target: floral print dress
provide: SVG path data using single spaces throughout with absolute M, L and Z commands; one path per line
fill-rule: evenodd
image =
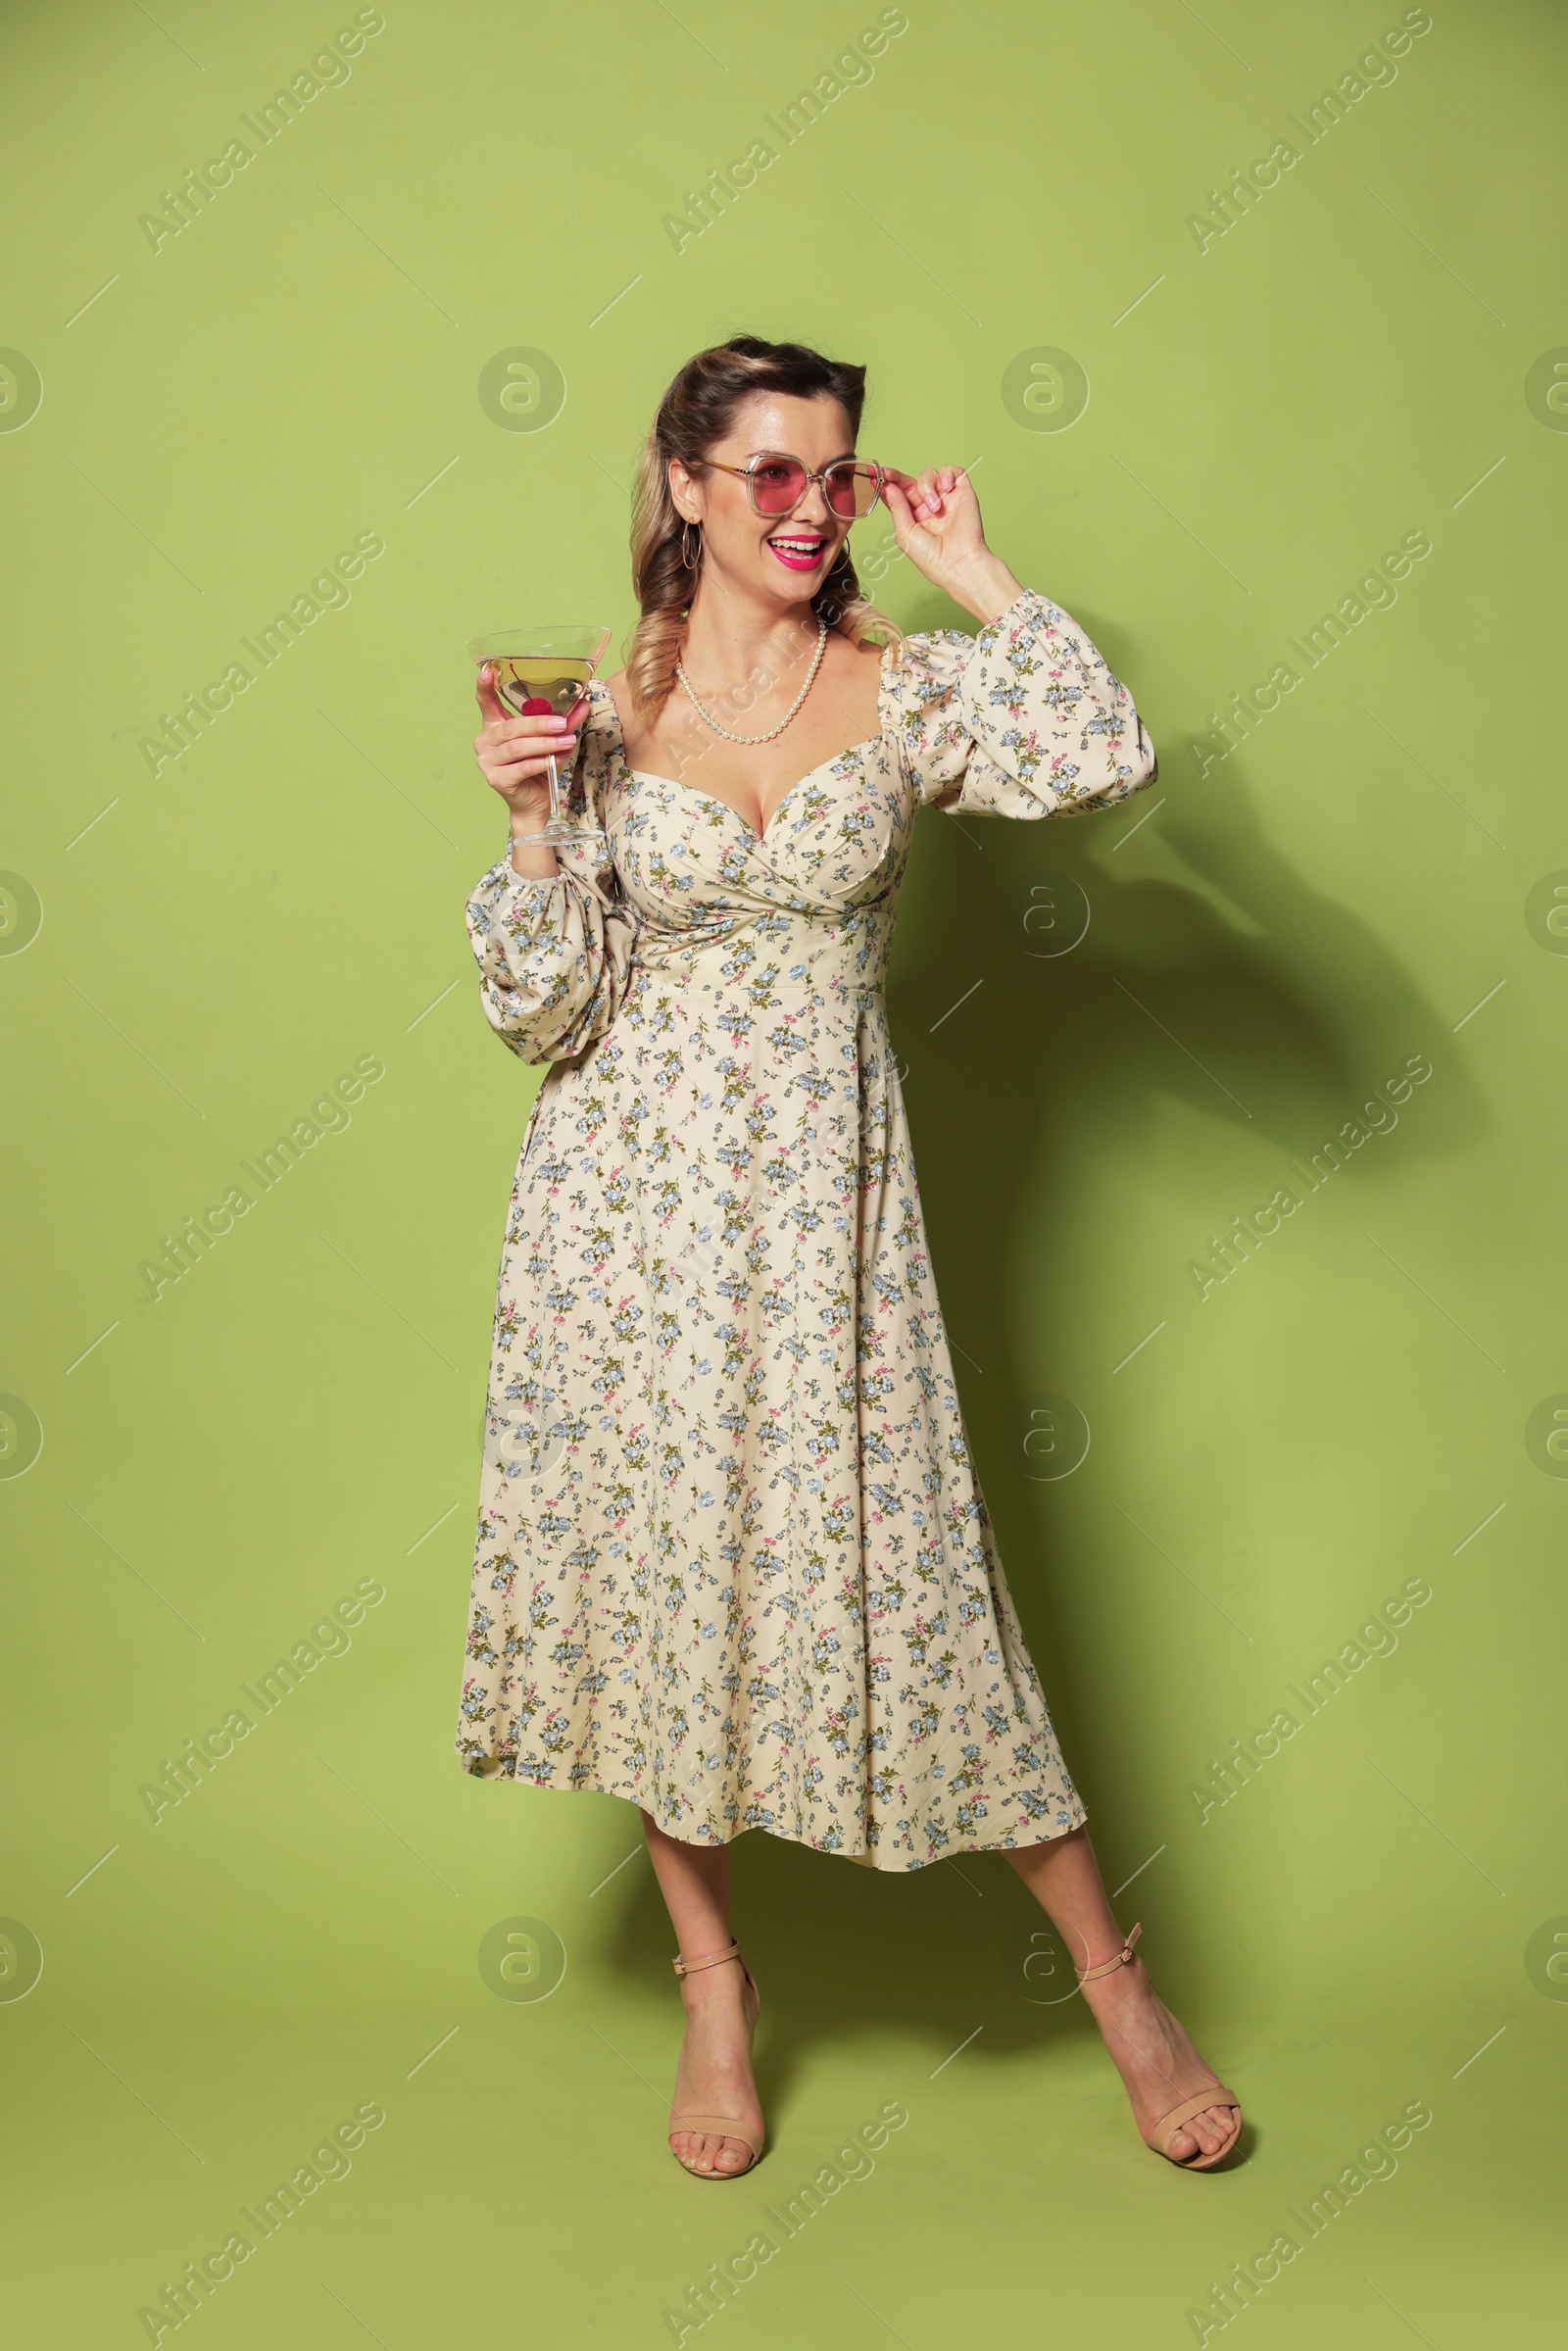
M 550 1065 L 523 1135 L 500 1269 L 459 1754 L 469 1773 L 623 1795 L 678 1839 L 712 1847 L 753 1827 L 887 1870 L 1053 1838 L 1084 1821 L 1008 1592 L 968 1445 L 931 1266 L 883 994 L 885 961 L 919 807 L 1036 819 L 1114 805 L 1154 778 L 1155 757 L 1128 693 L 1072 618 L 1027 591 L 974 639 L 951 629 L 911 636 L 883 656 L 877 733 L 799 780 L 760 835 L 725 802 L 628 765 L 612 698 L 596 683 L 570 781 L 570 808 L 604 836 L 561 851 L 558 877 L 520 878 L 506 857 L 481 878 L 466 909 L 486 1018 L 521 1060 Z

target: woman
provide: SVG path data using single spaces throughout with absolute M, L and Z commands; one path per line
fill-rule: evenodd
M 973 486 L 951 466 L 912 476 L 855 461 L 865 370 L 746 336 L 693 358 L 663 396 L 636 492 L 632 571 L 642 612 L 623 672 L 593 688 L 568 722 L 507 711 L 481 669 L 478 766 L 511 807 L 512 854 L 483 877 L 467 909 L 488 1020 L 522 1060 L 550 1064 L 521 1147 L 501 1269 L 460 1754 L 470 1773 L 617 1793 L 637 1803 L 675 1935 L 687 2025 L 669 2129 L 672 2151 L 701 2178 L 736 2178 L 760 2158 L 764 2131 L 750 2061 L 760 1995 L 730 1932 L 728 1842 L 751 1826 L 883 1869 L 913 1869 L 950 1853 L 1004 1851 L 1065 1939 L 1147 2142 L 1189 2169 L 1210 2169 L 1236 2142 L 1241 2112 L 1158 1999 L 1112 1915 L 1006 1586 L 970 1458 L 934 1284 L 882 995 L 884 960 L 918 807 L 1039 818 L 1115 804 L 1154 778 L 1155 759 L 1128 694 L 1065 612 L 1020 584 L 986 544 Z M 858 595 L 847 533 L 880 494 L 902 554 L 982 626 L 904 638 Z M 525 843 L 545 814 L 548 754 L 571 761 L 569 810 L 605 835 L 557 850 Z

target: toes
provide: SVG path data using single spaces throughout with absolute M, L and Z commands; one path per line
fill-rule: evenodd
M 1172 2133 L 1163 2151 L 1177 2164 L 1192 2163 L 1199 2158 L 1209 2159 L 1228 2151 L 1234 2145 L 1240 2131 L 1239 2117 L 1231 2106 L 1222 2104 L 1205 2110 L 1191 2118 Z
M 733 2175 L 748 2168 L 753 2159 L 751 2150 L 743 2141 L 694 2131 L 683 2131 L 670 2134 L 670 2146 L 685 2169 L 701 2175 L 718 2174 Z
M 1239 2129 L 1234 2110 L 1227 2105 L 1207 2109 L 1192 2120 L 1181 2135 L 1184 2141 L 1194 2137 L 1204 2158 L 1211 2157 L 1233 2144 Z
M 694 2131 L 680 2131 L 671 2135 L 670 2143 L 679 2161 L 690 2171 L 706 2172 L 711 2169 L 710 2143 L 705 2134 Z

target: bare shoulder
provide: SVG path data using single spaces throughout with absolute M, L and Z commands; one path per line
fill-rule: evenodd
M 835 641 L 842 650 L 839 656 L 840 673 L 847 677 L 858 677 L 876 681 L 888 653 L 888 642 L 880 638 L 866 638 L 857 641 L 837 634 Z
M 836 630 L 830 640 L 841 665 L 848 674 L 853 667 L 862 669 L 869 668 L 873 670 L 880 665 L 883 648 L 879 642 L 864 639 L 857 641 Z
M 847 716 L 866 734 L 876 729 L 881 680 L 882 645 L 854 639 L 835 631 L 825 652 L 824 666 L 828 671 L 835 695 L 840 698 Z

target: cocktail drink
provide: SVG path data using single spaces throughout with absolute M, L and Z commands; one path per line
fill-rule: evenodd
M 533 629 L 506 631 L 471 640 L 467 650 L 476 662 L 491 665 L 498 696 L 516 714 L 567 718 L 586 710 L 587 690 L 608 646 L 612 632 L 608 627 L 586 624 L 556 624 Z M 573 823 L 564 812 L 558 763 L 552 753 L 548 757 L 549 817 L 540 832 L 518 837 L 530 845 L 555 845 L 599 838 L 596 826 Z

